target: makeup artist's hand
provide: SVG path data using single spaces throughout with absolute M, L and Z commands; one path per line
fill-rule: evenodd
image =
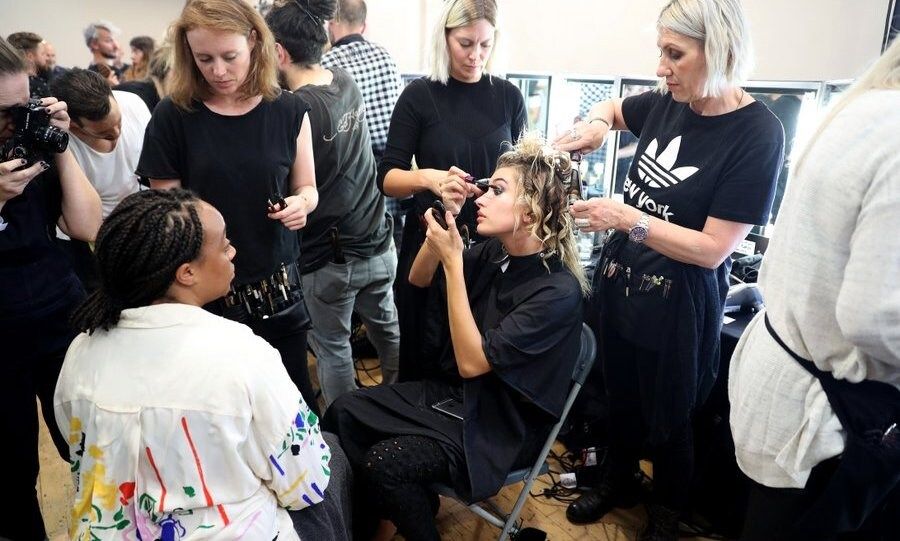
M 272 219 L 281 221 L 283 225 L 291 231 L 295 231 L 305 227 L 307 222 L 308 212 L 307 213 L 308 203 L 307 198 L 303 195 L 293 195 L 285 198 L 286 206 L 276 212 L 270 213 L 267 216 Z

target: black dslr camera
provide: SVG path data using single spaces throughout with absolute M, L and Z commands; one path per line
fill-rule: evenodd
M 47 161 L 47 154 L 52 153 L 61 153 L 66 150 L 69 140 L 68 134 L 59 128 L 50 125 L 50 116 L 38 99 L 31 99 L 24 105 L 11 107 L 8 111 L 11 120 L 15 127 L 12 137 L 5 143 L 0 151 L 0 161 L 6 161 L 14 159 L 26 159 L 29 166 L 41 160 Z

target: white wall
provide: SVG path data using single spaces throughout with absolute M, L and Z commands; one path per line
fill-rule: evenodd
M 654 21 L 665 0 L 500 0 L 504 64 L 509 71 L 531 71 L 576 74 L 653 76 L 657 60 Z M 888 0 L 744 0 L 756 47 L 757 59 L 754 80 L 815 80 L 853 78 L 878 56 L 888 7 Z M 90 57 L 80 32 L 92 19 L 107 18 L 124 30 L 119 39 L 123 46 L 135 35 L 161 36 L 169 22 L 177 16 L 185 0 L 0 0 L 0 32 L 4 37 L 13 31 L 35 31 L 56 45 L 60 66 L 86 65 Z M 442 0 L 369 0 L 369 38 L 389 48 L 404 72 L 424 72 L 431 24 L 441 8 Z
M 84 42 L 82 31 L 90 23 L 99 19 L 106 19 L 118 26 L 123 32 L 116 38 L 125 50 L 126 61 L 130 62 L 129 39 L 139 35 L 147 35 L 160 40 L 169 24 L 179 15 L 185 0 L 0 0 L 0 35 L 5 38 L 11 33 L 19 31 L 33 31 L 55 45 L 58 65 L 66 67 L 86 67 L 92 58 Z
M 508 71 L 522 71 L 579 74 L 652 76 L 657 62 L 655 19 L 666 0 L 500 0 L 502 37 Z M 860 73 L 879 53 L 889 2 L 885 0 L 744 0 L 743 4 L 751 26 L 757 60 L 752 78 L 759 80 L 822 80 L 851 78 Z M 404 72 L 424 72 L 428 31 L 441 6 L 441 0 L 367 0 L 369 8 L 369 37 L 391 50 Z

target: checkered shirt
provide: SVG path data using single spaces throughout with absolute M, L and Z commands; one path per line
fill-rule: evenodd
M 351 75 L 360 89 L 367 112 L 366 117 L 374 150 L 378 158 L 384 153 L 389 125 L 393 109 L 402 89 L 400 74 L 395 62 L 386 49 L 365 39 L 360 39 L 336 46 L 323 55 L 321 65 L 326 68 L 333 66 L 341 67 Z

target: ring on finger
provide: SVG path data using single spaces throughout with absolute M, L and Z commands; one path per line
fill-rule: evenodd
M 590 223 L 589 219 L 585 218 L 576 218 L 574 221 L 576 227 L 580 228 L 587 227 L 591 224 Z

